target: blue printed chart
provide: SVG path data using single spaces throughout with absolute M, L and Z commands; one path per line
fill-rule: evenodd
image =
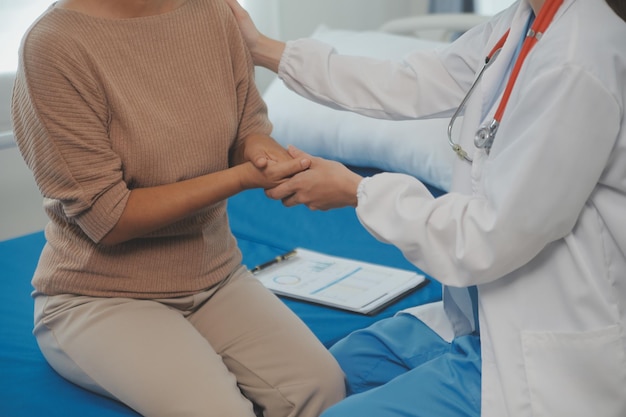
M 282 262 L 278 262 L 254 275 L 269 289 L 277 294 L 362 313 L 368 313 L 426 282 L 425 276 L 415 272 L 344 258 L 327 255 L 319 252 L 297 248 L 294 255 Z

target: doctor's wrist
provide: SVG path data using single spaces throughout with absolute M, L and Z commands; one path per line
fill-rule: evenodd
M 365 192 L 364 190 L 367 184 L 371 179 L 371 177 L 363 177 L 360 181 L 357 187 L 356 194 L 356 202 L 355 207 L 357 206 L 359 201 L 365 196 Z
M 270 38 L 264 35 L 261 35 L 258 40 L 250 51 L 255 65 L 261 66 L 277 73 L 280 61 L 286 45 L 285 42 Z

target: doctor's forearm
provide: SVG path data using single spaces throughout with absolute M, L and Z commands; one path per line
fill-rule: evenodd
M 285 48 L 285 43 L 268 37 L 263 35 L 261 35 L 257 42 L 250 50 L 255 65 L 264 67 L 276 73 L 278 72 L 279 63 Z

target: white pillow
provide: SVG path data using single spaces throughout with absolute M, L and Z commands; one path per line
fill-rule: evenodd
M 451 181 L 452 162 L 455 157 L 447 142 L 447 119 L 396 121 L 374 119 L 349 112 L 332 109 L 305 99 L 285 87 L 281 80 L 274 79 L 263 96 L 268 106 L 269 117 L 274 126 L 273 137 L 284 146 L 291 144 L 311 154 L 355 166 L 378 168 L 382 170 L 410 174 L 430 184 L 447 191 Z M 340 53 L 391 59 L 400 58 L 410 51 L 421 48 L 440 47 L 443 43 L 373 31 L 333 30 L 320 26 L 311 37 L 333 45 Z

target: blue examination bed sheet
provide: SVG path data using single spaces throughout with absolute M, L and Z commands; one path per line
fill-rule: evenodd
M 50 368 L 39 351 L 32 333 L 32 305 L 30 281 L 40 252 L 45 242 L 43 231 L 0 243 L 0 417 L 86 417 L 138 416 L 135 412 L 121 404 L 88 392 L 64 380 Z M 306 207 L 285 208 L 278 202 L 267 199 L 261 190 L 250 190 L 230 199 L 228 209 L 231 225 L 244 256 L 244 263 L 250 268 L 295 247 L 302 247 L 327 253 L 402 268 L 415 270 L 395 247 L 378 242 L 361 227 L 352 208 L 320 212 L 309 211 Z M 394 314 L 404 308 L 440 299 L 441 288 L 439 284 L 431 279 L 429 284 L 401 299 L 373 316 L 360 315 L 288 299 L 283 300 L 312 330 L 327 348 L 352 331 Z

